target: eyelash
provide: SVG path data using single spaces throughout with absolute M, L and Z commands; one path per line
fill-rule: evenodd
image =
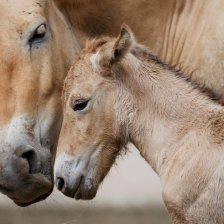
M 36 28 L 33 34 L 30 38 L 29 41 L 29 43 L 32 47 L 32 44 L 37 43 L 42 41 L 46 35 L 46 31 L 41 34 L 42 33 L 38 33 L 38 29 L 40 29 L 42 25 L 43 26 L 44 26 L 45 29 L 47 29 L 45 24 L 42 24 Z

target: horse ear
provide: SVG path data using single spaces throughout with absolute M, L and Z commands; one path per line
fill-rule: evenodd
M 130 28 L 125 24 L 124 23 L 121 27 L 120 33 L 116 40 L 114 45 L 112 49 L 110 63 L 111 64 L 115 63 L 117 61 L 126 55 L 126 54 L 129 50 L 131 46 L 134 42 L 134 36 Z
M 96 64 L 100 65 L 100 67 L 108 69 L 109 68 L 115 63 L 117 62 L 127 54 L 130 48 L 135 41 L 134 35 L 133 34 L 131 30 L 127 25 L 123 24 L 121 27 L 121 30 L 119 35 L 115 40 L 111 41 L 103 46 L 102 47 L 94 57 L 92 61 L 94 61 L 94 64 Z

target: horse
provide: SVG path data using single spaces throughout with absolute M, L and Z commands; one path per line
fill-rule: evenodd
M 128 143 L 133 143 L 139 151 L 142 156 L 159 176 L 161 181 L 163 200 L 174 224 L 220 224 L 224 223 L 224 215 L 223 211 L 224 203 L 224 166 L 223 162 L 224 158 L 224 109 L 212 96 L 211 91 L 193 82 L 167 64 L 164 63 L 144 46 L 136 43 L 133 32 L 124 24 L 117 38 L 104 37 L 95 39 L 89 42 L 79 58 L 72 66 L 64 83 L 63 98 L 63 120 L 55 166 L 56 186 L 61 192 L 70 197 L 77 199 L 89 200 L 95 197 L 99 186 L 109 171 L 119 154 L 127 148 Z
M 64 79 L 73 61 L 79 53 L 80 49 L 75 33 L 66 19 L 52 0 L 22 0 L 18 1 L 10 0 L 4 0 L 0 2 L 0 27 L 1 31 L 0 38 L 0 100 L 1 104 L 0 117 L 0 191 L 13 200 L 18 205 L 25 206 L 44 199 L 52 192 L 54 184 L 53 175 L 53 165 L 62 118 L 61 93 Z

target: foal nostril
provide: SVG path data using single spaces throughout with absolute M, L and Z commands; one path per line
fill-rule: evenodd
M 29 174 L 34 174 L 39 172 L 38 167 L 37 155 L 36 154 L 34 150 L 32 149 L 31 149 L 27 151 L 22 154 L 21 157 L 26 160 L 27 160 L 29 167 Z
M 62 191 L 63 188 L 65 183 L 64 179 L 60 177 L 58 177 L 56 181 L 56 185 L 59 191 Z

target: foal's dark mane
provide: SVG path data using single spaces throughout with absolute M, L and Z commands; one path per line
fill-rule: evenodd
M 163 62 L 161 59 L 156 56 L 145 47 L 140 45 L 134 45 L 131 50 L 131 52 L 133 55 L 141 60 L 147 60 L 152 61 L 157 64 L 158 64 L 164 68 L 164 69 L 172 71 L 173 74 L 179 78 L 183 79 L 184 81 L 188 83 L 194 88 L 198 90 L 203 94 L 207 96 L 212 100 L 222 105 L 224 105 L 224 97 L 220 94 L 215 93 L 211 88 L 205 86 L 194 80 L 192 80 L 191 75 L 185 74 L 184 75 L 181 71 L 181 67 L 179 70 L 177 70 L 172 66 L 167 63 Z

